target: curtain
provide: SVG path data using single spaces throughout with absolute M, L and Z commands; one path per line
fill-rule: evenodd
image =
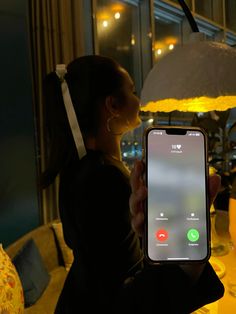
M 75 58 L 83 55 L 85 50 L 84 43 L 84 39 L 85 33 L 83 27 L 83 0 L 29 0 L 29 23 L 31 52 L 34 102 L 36 125 L 36 138 L 38 153 L 37 159 L 39 176 L 44 171 L 47 157 L 47 151 L 44 124 L 44 115 L 42 101 L 42 82 L 45 75 L 55 69 L 56 64 L 63 63 L 67 64 Z M 39 194 L 41 213 L 41 220 L 44 224 L 54 219 L 59 218 L 58 203 L 58 189 L 59 179 L 58 177 L 53 185 L 43 190 L 39 188 Z

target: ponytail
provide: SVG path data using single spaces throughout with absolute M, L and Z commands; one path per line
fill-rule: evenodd
M 43 109 L 45 137 L 44 136 L 45 148 L 45 160 L 46 166 L 41 178 L 41 186 L 44 188 L 52 184 L 59 172 L 65 167 L 72 155 L 76 155 L 75 145 L 74 145 L 69 124 L 67 119 L 61 88 L 61 81 L 55 72 L 52 72 L 46 76 L 43 84 L 44 96 Z

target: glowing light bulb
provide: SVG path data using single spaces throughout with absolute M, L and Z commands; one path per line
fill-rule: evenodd
M 102 26 L 106 28 L 108 25 L 108 21 L 104 20 L 102 24 L 104 25 Z
M 131 45 L 134 46 L 135 44 L 135 37 L 136 36 L 132 35 L 131 40 Z
M 161 55 L 162 51 L 161 49 L 158 49 L 157 52 L 158 55 Z
M 174 49 L 174 45 L 172 44 L 169 45 L 169 50 L 173 50 Z
M 118 12 L 116 12 L 114 16 L 115 18 L 116 19 L 120 19 L 120 13 Z
M 148 119 L 148 123 L 151 123 L 149 124 L 153 123 L 154 119 L 153 118 L 149 118 L 151 119 Z

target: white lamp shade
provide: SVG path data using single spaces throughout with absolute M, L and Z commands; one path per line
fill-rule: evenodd
M 198 111 L 225 110 L 236 106 L 236 49 L 222 43 L 206 41 L 199 41 L 195 42 L 191 42 L 182 46 L 177 47 L 167 55 L 157 62 L 147 76 L 141 92 L 141 111 L 164 111 L 169 112 L 174 110 L 187 111 Z M 208 106 L 206 103 L 206 97 L 208 100 Z

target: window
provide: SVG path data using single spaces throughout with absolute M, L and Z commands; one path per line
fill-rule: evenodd
M 219 24 L 223 25 L 223 1 L 221 0 L 203 0 L 205 1 L 199 0 L 195 0 L 195 12 Z
M 226 5 L 225 9 L 226 13 L 226 27 L 234 31 L 236 31 L 236 1 L 234 0 L 225 0 L 225 5 Z
M 155 21 L 155 32 L 154 53 L 154 62 L 156 62 L 162 57 L 172 50 L 178 45 L 181 43 L 181 24 L 179 23 L 172 22 L 167 20 L 165 21 L 158 18 L 156 18 Z
M 97 0 L 97 11 L 96 15 L 97 19 L 97 32 L 98 50 L 100 54 L 112 57 L 118 61 L 129 73 L 134 81 L 137 89 L 140 89 L 141 83 L 141 74 L 140 64 L 140 49 L 139 26 L 139 14 L 138 6 L 132 5 L 119 1 L 101 0 Z
M 178 46 L 182 44 L 183 40 L 183 26 L 182 28 L 183 21 L 183 17 L 182 8 L 179 12 L 174 10 L 172 11 L 171 7 L 164 8 L 168 11 L 164 11 L 162 7 L 160 7 L 161 3 L 160 4 L 158 0 L 155 12 L 155 30 L 154 53 L 154 62 L 157 63 L 163 57 Z M 168 113 L 158 112 L 152 115 L 154 123 L 163 124 L 187 125 L 191 124 L 193 113 L 186 113 L 175 111 L 176 112 Z M 147 117 L 147 124 L 149 120 L 150 122 L 150 117 Z M 190 32 L 190 26 L 189 29 Z
M 185 2 L 190 10 L 192 9 L 192 0 L 185 0 Z M 179 1 L 177 0 L 172 0 L 170 1 L 178 4 L 179 4 Z
M 212 1 L 210 0 L 203 0 L 205 1 L 199 0 L 195 0 L 195 12 L 201 15 L 210 19 L 212 19 Z

